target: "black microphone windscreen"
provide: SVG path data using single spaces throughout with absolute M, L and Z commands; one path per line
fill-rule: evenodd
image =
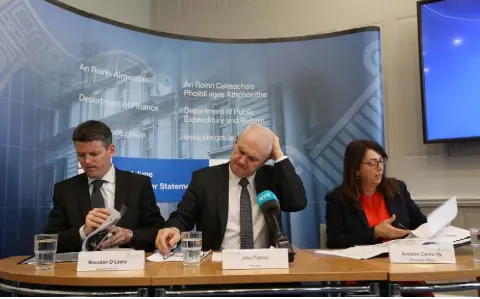
M 267 212 L 276 214 L 280 214 L 280 207 L 279 202 L 274 200 L 269 200 L 271 201 L 265 201 L 260 207 L 260 208 L 263 213 Z

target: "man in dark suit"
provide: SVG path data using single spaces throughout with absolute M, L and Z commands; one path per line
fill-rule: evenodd
M 58 252 L 75 252 L 80 251 L 83 240 L 103 223 L 111 213 L 110 208 L 119 211 L 124 204 L 127 209 L 121 220 L 109 230 L 110 235 L 108 239 L 101 244 L 101 248 L 116 246 L 127 246 L 141 250 L 152 251 L 157 231 L 165 226 L 165 221 L 161 215 L 155 199 L 150 178 L 146 176 L 135 174 L 117 169 L 111 164 L 111 159 L 115 152 L 115 147 L 112 143 L 112 132 L 106 124 L 98 121 L 91 120 L 78 125 L 72 136 L 79 162 L 84 171 L 84 173 L 57 183 L 54 187 L 53 205 L 46 228 L 45 233 L 58 234 Z
M 307 204 L 306 193 L 302 182 L 291 163 L 281 150 L 278 137 L 270 130 L 258 124 L 254 124 L 247 128 L 237 139 L 233 147 L 230 162 L 220 165 L 204 168 L 193 173 L 191 181 L 176 211 L 171 214 L 165 229 L 160 230 L 157 235 L 156 246 L 161 253 L 167 253 L 180 239 L 180 232 L 192 230 L 196 226 L 196 231 L 202 231 L 202 250 L 265 248 L 273 244 L 265 219 L 256 202 L 256 194 L 268 189 L 277 195 L 282 210 L 286 212 L 294 212 L 303 210 Z M 263 165 L 270 159 L 275 160 L 274 166 Z

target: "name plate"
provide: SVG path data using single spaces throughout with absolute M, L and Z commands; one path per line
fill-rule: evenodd
M 393 244 L 389 246 L 389 257 L 391 263 L 417 263 L 422 264 L 426 263 L 449 264 L 456 263 L 456 258 L 454 249 L 453 245 L 440 245 L 436 244 L 422 245 L 397 245 Z
M 223 250 L 222 253 L 223 258 L 222 263 L 222 269 L 226 270 L 254 269 L 289 269 L 288 254 L 288 249 L 272 249 L 259 249 L 237 250 Z
M 118 251 L 110 250 L 107 251 L 79 252 L 77 267 L 77 271 L 111 271 L 134 270 L 143 270 L 145 267 L 145 251 L 136 251 L 132 250 L 128 251 Z

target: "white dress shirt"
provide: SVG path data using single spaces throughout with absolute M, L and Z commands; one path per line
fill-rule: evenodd
M 106 209 L 113 209 L 115 204 L 115 169 L 112 164 L 109 170 L 101 179 L 105 181 L 100 188 L 100 191 L 102 195 L 104 200 L 104 204 Z M 91 194 L 93 190 L 93 186 L 92 182 L 98 179 L 95 178 L 87 177 L 89 186 L 89 194 Z M 83 241 L 86 237 L 84 230 L 84 224 L 79 231 L 81 239 Z
M 222 242 L 221 249 L 240 249 L 241 245 L 240 238 L 240 197 L 242 188 L 239 184 L 241 178 L 234 174 L 229 166 L 229 191 L 228 218 L 224 237 Z M 268 248 L 270 245 L 270 233 L 263 214 L 260 209 L 257 203 L 256 198 L 257 195 L 254 181 L 256 173 L 251 176 L 246 178 L 249 182 L 247 189 L 250 195 L 252 211 L 253 236 L 254 240 L 254 248 Z M 277 163 L 288 157 L 284 156 L 274 161 Z

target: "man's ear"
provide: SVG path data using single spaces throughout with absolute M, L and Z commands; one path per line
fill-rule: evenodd
M 109 157 L 112 158 L 114 156 L 115 152 L 115 146 L 116 145 L 112 144 L 110 145 L 109 145 L 107 149 Z

